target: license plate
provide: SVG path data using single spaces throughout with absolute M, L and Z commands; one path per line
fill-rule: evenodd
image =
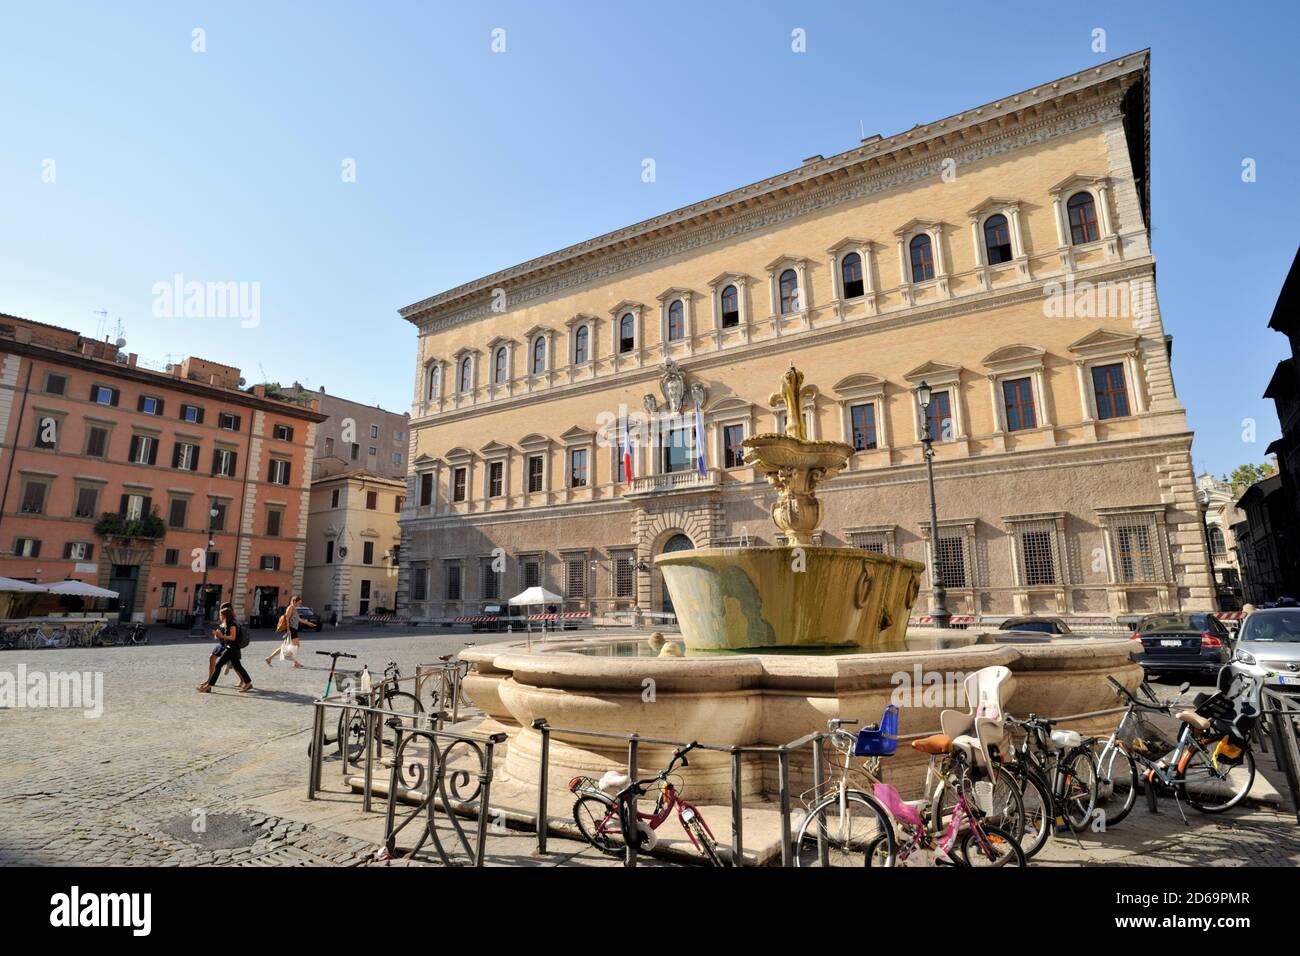
M 1300 685 L 1300 676 L 1293 676 L 1279 675 L 1279 681 L 1281 684 L 1288 685 L 1295 684 Z
M 1160 645 L 1166 647 L 1178 647 L 1182 646 L 1182 640 L 1161 640 Z
M 682 819 L 689 822 L 694 819 L 696 815 L 693 809 L 685 808 L 682 812 Z

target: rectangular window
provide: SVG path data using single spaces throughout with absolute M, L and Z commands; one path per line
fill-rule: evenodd
M 340 504 L 340 489 L 336 488 L 331 490 L 330 503 L 330 507 L 333 509 L 337 509 Z
M 445 569 L 445 599 L 450 600 L 460 600 L 462 591 L 461 573 L 463 568 L 458 564 L 446 564 Z
M 467 468 L 461 467 L 453 470 L 453 491 L 452 500 L 455 502 L 463 502 L 466 498 L 467 476 Z
M 363 546 L 362 563 L 366 565 L 372 565 L 374 562 L 374 541 L 364 541 Z
M 175 607 L 176 583 L 172 582 L 165 582 L 161 584 L 160 597 L 160 607 L 167 608 Z
M 959 534 L 945 535 L 941 530 L 937 548 L 938 577 L 944 588 L 964 588 L 968 587 L 964 543 L 964 536 Z
M 64 559 L 76 561 L 88 561 L 92 559 L 93 553 L 93 544 L 84 542 L 67 542 L 64 546 Z
M 290 461 L 282 459 L 272 459 L 269 463 L 268 480 L 271 483 L 286 486 L 290 484 Z
M 172 498 L 169 505 L 168 528 L 181 529 L 186 528 L 189 501 L 187 498 Z
M 269 537 L 279 537 L 281 533 L 283 517 L 283 512 L 279 509 L 268 509 L 266 516 L 266 535 Z
M 140 520 L 148 511 L 146 496 L 135 494 L 124 494 L 121 500 L 120 513 L 130 520 Z
M 875 413 L 875 403 L 870 403 L 852 405 L 850 411 L 853 447 L 859 451 L 875 449 L 877 445 Z
M 426 472 L 420 475 L 419 500 L 419 505 L 423 507 L 431 505 L 433 501 L 434 485 L 434 474 Z
M 326 543 L 325 564 L 330 564 L 334 563 L 335 541 L 333 540 L 327 540 Z
M 78 489 L 75 510 L 75 518 L 91 518 L 96 516 L 98 508 L 99 489 L 94 487 L 82 487 Z
M 482 590 L 481 597 L 485 600 L 495 600 L 500 598 L 500 576 L 494 568 L 494 559 L 485 559 L 481 565 L 481 576 Z
M 210 569 L 214 569 L 218 567 L 220 562 L 220 552 L 213 550 L 207 551 L 207 565 Z
M 404 508 L 405 504 L 405 496 L 397 495 L 399 496 L 395 496 L 395 504 L 394 511 L 400 514 Z
M 540 586 L 541 579 L 540 568 L 540 562 L 536 560 L 525 560 L 522 565 L 523 586 L 525 589 L 531 587 Z
M 1126 583 L 1146 582 L 1156 580 L 1156 559 L 1152 544 L 1153 540 L 1150 525 L 1137 525 L 1123 526 L 1116 529 L 1116 538 L 1118 549 L 1118 569 L 1120 580 Z
M 370 437 L 373 439 L 378 439 L 380 436 L 380 429 L 378 425 L 370 425 Z
M 171 566 L 177 566 L 179 563 L 179 549 L 173 548 L 165 549 L 164 558 L 164 565 Z
M 329 457 L 333 456 L 334 450 L 334 440 L 331 436 L 324 439 L 324 456 Z
M 25 514 L 43 514 L 45 509 L 47 486 L 43 482 L 31 481 L 24 486 L 21 504 L 21 512 Z
M 228 512 L 228 507 L 226 502 L 213 499 L 210 503 L 209 512 L 210 523 L 209 528 L 213 531 L 224 531 Z M 210 513 L 216 511 L 215 515 Z
M 1053 555 L 1052 534 L 1049 530 L 1027 530 L 1020 534 L 1020 546 L 1024 575 L 1024 584 L 1028 586 L 1052 585 L 1056 583 L 1055 564 Z
M 293 427 L 283 423 L 274 425 L 273 432 L 273 439 L 281 441 L 293 441 Z
M 377 454 L 377 448 L 374 446 L 368 446 L 368 456 L 374 458 Z
M 694 469 L 693 428 L 676 428 L 669 431 L 667 442 L 662 449 L 662 473 L 668 473 L 689 471 Z
M 566 562 L 566 596 L 572 598 L 580 598 L 585 597 L 587 576 L 586 560 L 582 558 L 568 558 Z
M 544 457 L 540 455 L 531 455 L 528 460 L 528 490 L 530 493 L 541 492 L 543 488 L 544 464 Z
M 90 400 L 94 403 L 107 406 L 117 406 L 119 402 L 120 393 L 118 389 L 106 386 L 98 385 L 94 385 L 91 389 Z
M 744 426 L 739 424 L 724 425 L 722 431 L 724 468 L 729 469 L 744 466 L 745 451 L 741 443 L 744 437 Z
M 392 464 L 395 466 L 400 466 L 402 463 L 402 454 L 398 452 L 393 452 L 391 457 L 392 459 Z
M 629 555 L 615 558 L 614 567 L 614 597 L 619 598 L 630 598 L 634 596 L 634 565 L 633 560 Z
M 47 373 L 45 381 L 45 387 L 44 391 L 48 394 L 57 395 L 61 396 L 66 394 L 68 380 L 66 376 L 53 373 Z
M 1094 367 L 1091 369 L 1098 420 L 1129 416 L 1130 412 L 1125 380 L 1122 363 Z
M 39 557 L 40 551 L 40 543 L 39 539 L 27 538 L 17 538 L 15 541 L 14 552 L 16 556 L 21 557 L 32 558 Z
M 503 493 L 503 477 L 504 463 L 500 462 L 491 462 L 489 465 L 488 497 L 500 497 Z
M 261 556 L 259 568 L 263 571 L 276 571 L 280 570 L 280 556 L 270 554 Z
M 932 392 L 931 400 L 926 413 L 926 422 L 930 437 L 933 441 L 940 442 L 952 441 L 955 437 L 955 423 L 952 417 L 950 393 L 946 391 Z
M 191 423 L 198 424 L 204 423 L 203 410 L 200 406 L 188 404 L 181 404 L 179 415 L 180 420 Z
M 132 435 L 129 453 L 129 461 L 134 464 L 143 465 L 153 465 L 156 461 L 158 439 L 152 435 Z
M 107 428 L 92 426 L 88 429 L 87 435 L 86 454 L 89 457 L 102 458 L 106 456 L 109 432 Z
M 576 488 L 585 487 L 588 483 L 588 449 L 583 448 L 570 450 L 570 488 Z
M 218 422 L 218 427 L 223 430 L 235 431 L 239 431 L 241 422 L 240 416 L 233 413 L 223 411 L 219 413 Z
M 235 477 L 237 453 L 233 450 L 222 448 L 214 449 L 212 474 L 216 476 Z
M 355 443 L 351 443 L 350 448 L 350 456 L 353 461 L 358 460 L 360 448 L 359 444 Z
M 377 510 L 378 500 L 378 492 L 371 490 L 366 492 L 366 510 Z
M 155 396 L 140 395 L 138 399 L 138 411 L 150 415 L 162 415 L 164 410 L 164 403 L 162 399 Z
M 427 575 L 427 569 L 423 567 L 413 567 L 411 572 L 412 576 L 412 601 L 423 601 L 427 600 L 427 588 L 428 584 Z
M 199 454 L 199 446 L 184 442 L 177 442 L 174 447 L 172 467 L 181 470 L 193 471 L 197 470 Z
M 1031 378 L 1027 377 L 1003 382 L 1002 386 L 1005 405 L 1006 424 L 1008 432 L 1036 428 L 1036 419 Z

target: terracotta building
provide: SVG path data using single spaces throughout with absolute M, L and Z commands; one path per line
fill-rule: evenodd
M 767 514 L 775 493 L 743 460 L 741 439 L 782 429 L 785 414 L 803 414 L 812 437 L 848 441 L 858 449 L 849 467 L 825 486 L 822 542 L 887 552 L 931 564 L 922 434 L 927 421 L 937 440 L 938 573 L 954 614 L 1044 613 L 1112 617 L 1161 609 L 1214 609 L 1214 588 L 1190 455 L 1192 435 L 1171 375 L 1171 343 L 1156 299 L 1149 198 L 1149 55 L 1144 50 L 888 137 L 876 135 L 829 159 L 818 155 L 779 175 L 528 261 L 412 304 L 400 313 L 419 330 L 399 608 L 421 617 L 457 614 L 537 582 L 565 596 L 567 608 L 668 610 L 671 606 L 653 557 L 679 548 L 781 543 Z M 792 361 L 817 388 L 796 411 L 768 401 Z M 635 434 L 631 476 L 621 474 L 623 433 Z M 924 381 L 935 395 L 923 418 L 915 392 Z M 703 448 L 694 445 L 696 403 L 704 423 Z M 927 613 L 928 579 L 916 612 Z
M 211 614 L 221 601 L 231 601 L 240 620 L 269 615 L 301 586 L 315 426 L 323 419 L 314 405 L 278 399 L 262 385 L 245 390 L 238 368 L 192 357 L 158 372 L 140 366 L 134 354 L 122 355 L 114 344 L 88 339 L 73 331 L 6 315 L 0 317 L 0 438 L 4 455 L 0 494 L 0 575 L 41 582 L 75 578 L 119 591 L 122 618 L 148 622 L 181 620 L 203 603 Z M 204 573 L 206 529 L 212 542 Z M 206 579 L 208 602 L 199 599 Z

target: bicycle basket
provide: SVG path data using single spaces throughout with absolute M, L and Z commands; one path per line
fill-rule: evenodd
M 896 753 L 899 718 L 899 708 L 891 703 L 885 708 L 879 725 L 869 725 L 861 729 L 857 735 L 853 752 L 855 756 L 879 756 L 890 755 Z
M 1161 757 L 1175 749 L 1176 742 L 1172 740 L 1157 726 L 1137 713 L 1129 713 L 1122 722 L 1117 732 L 1117 738 L 1130 753 L 1142 755 L 1153 759 Z
M 569 781 L 568 787 L 569 791 L 577 795 L 587 793 L 597 795 L 604 795 L 600 788 L 599 783 L 596 779 L 586 776 L 576 776 Z

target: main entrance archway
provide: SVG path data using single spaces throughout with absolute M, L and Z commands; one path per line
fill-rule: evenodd
M 670 553 L 693 549 L 695 546 L 690 537 L 683 533 L 676 533 L 667 539 L 660 550 L 661 555 Z M 659 574 L 659 589 L 661 596 L 661 609 L 664 613 L 675 614 L 669 591 L 662 581 L 662 575 Z

